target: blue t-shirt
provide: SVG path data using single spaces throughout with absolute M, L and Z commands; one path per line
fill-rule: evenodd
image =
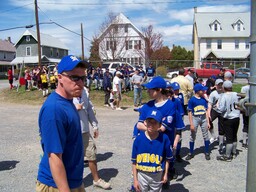
M 67 176 L 68 184 L 71 189 L 76 188 L 82 185 L 83 175 L 83 158 L 84 154 L 83 149 L 82 135 L 81 131 L 79 115 L 74 105 L 72 100 L 69 100 L 62 97 L 55 92 L 53 92 L 47 99 L 42 107 L 40 111 L 39 118 L 39 130 L 41 138 L 41 143 L 42 149 L 44 153 L 39 165 L 38 178 L 39 181 L 49 186 L 57 187 L 53 179 L 50 168 L 49 164 L 48 153 L 57 153 L 62 154 L 62 158 L 65 168 Z
M 148 67 L 146 70 L 146 72 L 148 77 L 153 77 L 155 73 L 155 69 L 152 67 Z
M 178 93 L 176 100 L 177 99 L 178 99 L 182 107 L 181 106 L 180 112 L 183 117 L 184 115 L 184 97 L 182 93 Z
M 191 111 L 194 116 L 202 115 L 206 114 L 207 108 L 208 110 L 208 104 L 205 98 L 202 97 L 198 98 L 194 96 L 189 100 L 188 105 L 188 111 Z
M 159 133 L 159 135 L 156 139 L 152 140 L 148 139 L 145 134 L 145 132 L 142 132 L 134 141 L 133 145 L 132 154 L 132 162 L 136 164 L 136 169 L 140 171 L 154 173 L 162 171 L 165 169 L 165 164 L 166 160 L 170 161 L 173 155 L 170 146 L 170 141 L 166 135 L 162 133 Z

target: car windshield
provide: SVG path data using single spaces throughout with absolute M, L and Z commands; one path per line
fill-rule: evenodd
M 102 65 L 102 69 L 103 68 L 107 69 L 108 68 L 110 64 L 108 63 L 103 63 Z

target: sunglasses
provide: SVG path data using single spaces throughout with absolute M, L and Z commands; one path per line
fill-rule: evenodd
M 60 74 L 69 78 L 69 79 L 75 82 L 79 82 L 77 81 L 82 80 L 82 82 L 84 82 L 86 78 L 86 76 L 82 76 L 70 75 L 64 73 Z

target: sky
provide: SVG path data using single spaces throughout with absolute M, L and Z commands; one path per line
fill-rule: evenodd
M 250 12 L 250 0 L 103 0 L 38 0 L 38 9 L 40 28 L 40 32 L 60 39 L 69 49 L 69 54 L 80 56 L 82 52 L 81 49 L 81 36 L 77 35 L 81 33 L 81 22 L 83 25 L 85 57 L 89 57 L 92 38 L 100 33 L 100 27 L 107 17 L 110 12 L 116 14 L 123 13 L 139 30 L 153 24 L 154 32 L 162 34 L 164 46 L 169 46 L 171 50 L 173 45 L 179 45 L 189 50 L 193 50 L 192 37 L 192 31 L 194 7 L 197 7 L 197 12 Z M 6 39 L 10 36 L 12 41 L 15 44 L 26 30 L 24 26 L 35 25 L 35 7 L 34 0 L 5 0 L 0 2 L 0 39 Z M 36 31 L 36 26 L 30 29 Z M 57 25 L 51 22 L 57 23 Z

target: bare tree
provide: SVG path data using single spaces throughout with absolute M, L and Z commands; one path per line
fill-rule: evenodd
M 151 25 L 147 26 L 149 27 L 142 28 L 142 31 L 145 38 L 145 48 L 144 46 L 141 50 L 137 50 L 141 53 L 140 55 L 145 57 L 146 63 L 150 63 L 149 62 L 152 58 L 153 53 L 158 50 L 162 49 L 163 45 L 162 34 L 154 32 L 153 30 L 153 26 Z M 143 55 L 142 50 L 145 51 Z
M 106 19 L 102 24 L 100 27 L 100 31 L 101 35 L 99 37 L 99 55 L 107 60 L 120 60 L 122 57 L 123 50 L 126 49 L 128 38 L 128 33 L 125 33 L 125 24 L 123 24 L 121 19 L 112 13 L 109 13 L 107 18 Z

